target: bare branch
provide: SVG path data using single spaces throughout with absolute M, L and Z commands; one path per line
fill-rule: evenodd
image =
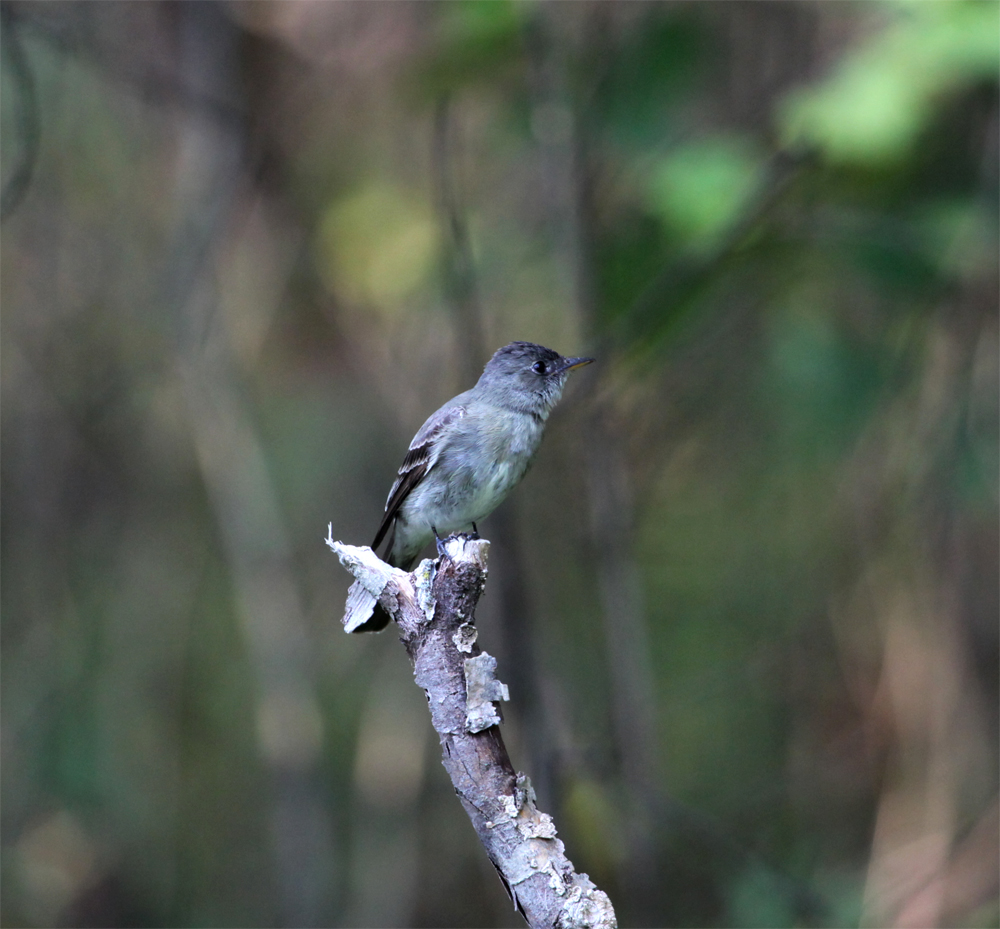
M 378 602 L 397 622 L 403 643 L 413 663 L 416 683 L 426 692 L 433 725 L 441 740 L 443 764 L 485 849 L 519 911 L 533 929 L 611 929 L 618 925 L 608 896 L 596 888 L 587 875 L 575 872 L 550 816 L 538 810 L 528 776 L 514 770 L 499 730 L 500 715 L 495 702 L 508 699 L 507 687 L 495 678 L 496 659 L 479 649 L 473 614 L 485 584 L 488 541 L 453 535 L 443 545 L 438 560 L 426 560 L 410 575 L 381 562 L 370 549 L 345 545 L 328 537 L 327 542 L 357 580 L 349 597 L 345 628 L 366 620 L 357 610 L 358 601 Z

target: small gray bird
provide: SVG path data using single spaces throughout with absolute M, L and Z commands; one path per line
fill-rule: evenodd
M 371 548 L 376 549 L 389 532 L 385 556 L 389 563 L 409 572 L 426 545 L 435 537 L 441 538 L 470 527 L 477 532 L 476 523 L 491 513 L 523 477 L 539 446 L 547 419 L 561 395 L 570 371 L 595 360 L 581 357 L 567 358 L 550 349 L 529 342 L 513 342 L 494 353 L 474 388 L 453 398 L 431 415 L 413 438 L 386 503 L 385 514 Z M 372 619 L 354 631 L 376 631 L 388 624 L 388 615 L 378 607 Z

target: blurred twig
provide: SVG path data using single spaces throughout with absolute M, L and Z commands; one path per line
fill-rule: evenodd
M 445 247 L 443 251 L 443 277 L 446 296 L 452 309 L 459 335 L 459 358 L 464 381 L 475 382 L 488 357 L 482 327 L 480 303 L 476 286 L 474 264 L 467 223 L 460 202 L 456 179 L 453 107 L 449 95 L 443 95 L 438 101 L 435 111 L 432 165 L 439 213 L 445 229 Z
M 19 27 L 8 3 L 1 3 L 0 8 L 0 40 L 3 52 L 3 64 L 9 68 L 16 86 L 15 105 L 16 111 L 15 120 L 20 137 L 21 149 L 18 159 L 0 193 L 0 221 L 7 219 L 26 194 L 32 178 L 39 153 L 41 132 L 34 78 L 23 52 Z

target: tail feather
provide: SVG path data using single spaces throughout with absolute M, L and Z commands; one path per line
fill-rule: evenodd
M 372 617 L 365 623 L 351 630 L 352 633 L 379 632 L 384 629 L 390 622 L 390 617 L 380 605 L 376 604 Z

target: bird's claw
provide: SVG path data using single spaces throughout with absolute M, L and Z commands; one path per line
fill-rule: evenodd
M 443 557 L 446 554 L 445 545 L 446 540 L 442 540 L 438 533 L 436 527 L 432 526 L 432 530 L 434 534 L 437 553 L 439 557 Z
M 437 553 L 439 557 L 446 555 L 446 543 L 451 539 L 460 539 L 468 541 L 476 541 L 481 540 L 475 523 L 472 523 L 473 530 L 471 533 L 465 532 L 454 532 L 444 539 L 441 538 L 435 526 L 431 526 L 434 535 Z

